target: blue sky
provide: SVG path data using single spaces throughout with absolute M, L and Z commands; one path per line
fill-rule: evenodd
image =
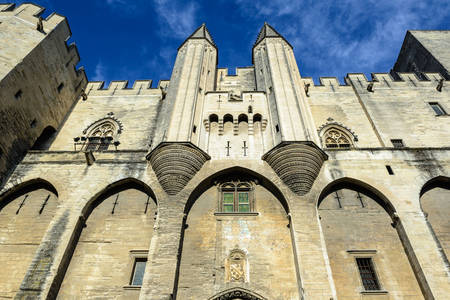
M 228 0 L 198 1 L 160 0 L 80 0 L 76 1 L 58 0 L 37 0 L 36 3 L 47 8 L 45 15 L 55 11 L 67 17 L 73 33 L 72 40 L 77 44 L 81 57 L 80 65 L 84 66 L 89 80 L 119 80 L 154 79 L 154 87 L 159 79 L 169 79 L 178 47 L 201 23 L 205 22 L 219 49 L 219 67 L 228 67 L 233 74 L 235 67 L 251 65 L 251 48 L 265 20 L 281 33 L 293 46 L 302 77 L 312 77 L 317 81 L 318 77 L 335 76 L 341 80 L 348 73 L 388 72 L 393 65 L 401 46 L 407 29 L 450 29 L 450 0 L 417 1 L 413 0 L 341 0 L 337 1 L 299 0 L 284 1 L 280 0 Z M 18 3 L 25 1 L 8 1 Z

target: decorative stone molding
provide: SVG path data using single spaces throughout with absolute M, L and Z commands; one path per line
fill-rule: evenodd
M 355 133 L 354 131 L 353 131 L 349 128 L 341 123 L 335 121 L 333 118 L 329 117 L 327 120 L 327 122 L 321 125 L 317 130 L 319 136 L 328 129 L 333 126 L 343 130 L 347 132 L 352 136 L 354 141 L 356 142 L 358 141 L 358 137 Z
M 229 300 L 233 299 L 252 300 L 266 300 L 266 298 L 242 288 L 233 288 L 222 292 L 221 293 L 210 298 L 208 299 L 211 300 Z
M 262 159 L 266 161 L 289 188 L 296 194 L 301 196 L 307 194 L 311 188 L 315 180 L 319 173 L 324 161 L 328 159 L 328 156 L 312 142 L 282 142 L 265 154 L 263 155 Z
M 149 161 L 161 185 L 168 195 L 175 195 L 185 187 L 186 185 L 201 168 L 206 161 L 210 159 L 210 156 L 193 144 L 186 142 L 164 142 L 150 152 L 146 157 Z

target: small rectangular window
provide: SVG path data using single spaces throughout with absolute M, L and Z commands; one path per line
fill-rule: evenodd
M 434 111 L 437 117 L 438 116 L 446 115 L 446 113 L 444 109 L 436 102 L 430 102 L 429 104 L 432 108 Z
M 278 123 L 275 127 L 277 133 L 278 131 L 279 133 L 279 127 Z
M 403 140 L 401 139 L 391 139 L 392 145 L 393 143 L 394 148 L 403 148 L 404 146 Z
M 23 93 L 22 90 L 18 90 L 15 94 L 15 98 L 18 100 L 21 99 Z
M 34 120 L 30 123 L 30 126 L 31 128 L 35 128 L 37 124 L 37 120 L 36 119 L 32 119 Z
M 361 258 L 356 258 L 356 260 L 361 278 L 364 288 L 367 291 L 380 290 L 380 285 L 377 278 L 373 265 L 372 258 L 368 257 L 365 257 Z
M 147 258 L 140 258 L 136 257 L 134 263 L 133 270 L 130 285 L 135 286 L 141 286 L 143 281 L 143 277 L 144 275 Z
M 196 130 L 197 128 L 195 124 L 193 127 L 193 133 L 196 133 Z
M 62 90 L 64 86 L 64 83 L 60 83 L 62 84 L 59 84 L 59 85 L 57 88 L 59 94 Z

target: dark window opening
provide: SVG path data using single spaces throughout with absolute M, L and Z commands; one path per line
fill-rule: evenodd
M 394 148 L 403 148 L 404 146 L 403 140 L 401 139 L 391 139 L 391 143 L 393 144 Z
M 233 124 L 233 116 L 229 114 L 227 114 L 225 115 L 223 120 L 224 124 L 228 122 L 232 122 Z
M 209 122 L 212 123 L 214 122 L 218 122 L 218 116 L 215 114 L 211 114 L 209 117 Z
M 196 133 L 196 130 L 197 128 L 194 124 L 193 129 L 193 133 Z
M 256 122 L 260 122 L 262 121 L 262 117 L 261 114 L 256 114 L 253 116 L 253 120 L 254 124 Z
M 32 150 L 48 150 L 56 134 L 56 130 L 51 126 L 47 126 L 42 132 L 33 145 L 31 149 Z
M 30 123 L 30 126 L 31 128 L 35 128 L 37 124 L 37 120 L 36 119 L 32 119 L 34 120 Z
M 248 119 L 247 115 L 243 114 L 242 114 L 238 116 L 238 123 L 244 122 L 248 123 Z
M 376 290 L 380 290 L 380 286 L 373 266 L 372 258 L 356 258 L 357 263 L 362 282 L 365 290 L 367 291 Z
M 131 280 L 130 281 L 130 285 L 136 286 L 140 286 L 142 285 L 147 259 L 148 258 L 135 258 L 132 274 Z
M 394 173 L 391 167 L 392 166 L 386 165 L 386 168 L 389 174 L 390 175 L 394 175 Z
M 57 88 L 59 94 L 61 91 L 64 87 L 64 83 L 60 83 L 62 84 L 59 84 L 59 85 Z
M 436 115 L 437 116 L 446 115 L 446 113 L 444 109 L 436 102 L 430 102 L 429 104 L 432 108 L 434 111 Z
M 275 127 L 277 133 L 278 131 L 279 133 L 279 127 L 278 123 Z
M 23 94 L 22 90 L 18 90 L 15 94 L 15 98 L 18 100 L 21 99 L 21 98 Z

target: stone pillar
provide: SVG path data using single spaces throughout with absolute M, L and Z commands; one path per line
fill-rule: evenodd
M 426 299 L 446 299 L 450 293 L 450 279 L 446 271 L 446 267 L 437 247 L 432 235 L 426 223 L 426 219 L 421 211 L 398 211 L 398 221 L 394 220 L 394 224 L 404 247 L 412 268 L 415 274 L 423 294 Z
M 179 269 L 178 271 L 179 261 L 181 258 L 181 244 L 184 230 L 183 228 L 185 221 L 182 205 L 176 205 L 181 202 L 177 196 L 169 196 L 165 199 L 160 199 L 158 210 L 159 211 L 149 251 L 146 271 L 143 280 L 142 288 L 140 296 L 141 300 L 147 299 L 158 300 L 170 300 L 175 298 Z

